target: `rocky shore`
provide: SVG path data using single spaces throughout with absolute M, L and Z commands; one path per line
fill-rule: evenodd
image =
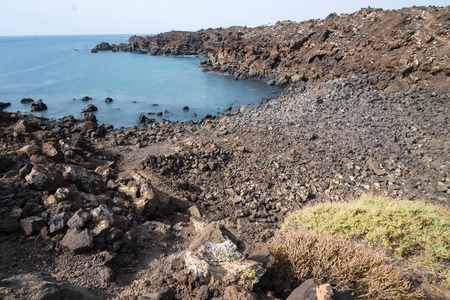
M 411 83 L 420 82 L 427 87 L 445 89 L 449 86 L 448 77 L 450 73 L 448 62 L 449 16 L 448 7 L 413 7 L 388 11 L 379 9 L 367 8 L 351 14 L 331 14 L 324 20 L 317 19 L 298 23 L 289 21 L 277 22 L 274 26 L 236 27 L 202 30 L 195 32 L 172 31 L 152 36 L 134 36 L 129 39 L 129 43 L 115 44 L 102 43 L 93 48 L 92 52 L 106 50 L 132 52 L 143 54 L 172 56 L 189 55 L 200 55 L 209 58 L 204 63 L 205 69 L 233 74 L 237 78 L 261 78 L 272 84 L 281 86 L 314 81 L 324 81 L 366 73 L 373 76 L 372 81 L 378 89 L 403 90 L 409 89 Z
M 294 291 L 299 283 L 285 279 L 277 268 L 266 244 L 272 238 L 287 215 L 304 206 L 323 201 L 344 201 L 369 193 L 413 200 L 421 199 L 447 207 L 450 193 L 449 84 L 449 8 L 414 7 L 395 11 L 365 9 L 350 15 L 331 15 L 326 19 L 299 23 L 280 22 L 273 26 L 203 30 L 198 32 L 171 32 L 149 37 L 132 37 L 129 44 L 113 45 L 102 43 L 92 50 L 128 51 L 156 55 L 206 55 L 205 69 L 230 73 L 237 77 L 257 77 L 286 88 L 281 96 L 236 110 L 227 115 L 184 123 L 161 122 L 119 130 L 91 119 L 77 120 L 68 115 L 57 122 L 0 111 L 0 297 L 7 299 L 80 299 L 287 299 L 304 299 L 312 291 L 314 299 L 353 299 L 348 292 L 311 280 Z M 417 286 L 422 286 L 428 299 L 444 299 L 450 294 L 444 280 L 425 270 L 407 270 L 404 275 Z M 424 288 L 431 281 L 433 288 Z

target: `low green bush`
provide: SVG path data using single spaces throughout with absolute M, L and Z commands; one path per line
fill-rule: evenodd
M 415 265 L 427 266 L 436 273 L 446 276 L 449 280 L 450 242 L 450 213 L 444 208 L 419 201 L 396 200 L 382 197 L 371 197 L 367 196 L 360 199 L 346 203 L 322 203 L 296 211 L 284 222 L 283 229 L 297 228 L 344 238 L 351 240 L 364 241 L 373 248 L 381 247 L 399 259 Z

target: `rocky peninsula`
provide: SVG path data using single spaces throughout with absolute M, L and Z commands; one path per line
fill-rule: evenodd
M 282 221 L 295 210 L 320 202 L 343 202 L 368 193 L 410 200 L 425 200 L 448 208 L 450 189 L 449 89 L 450 83 L 450 7 L 412 7 L 399 10 L 363 9 L 352 14 L 330 15 L 325 19 L 300 22 L 283 21 L 271 26 L 200 30 L 196 32 L 168 32 L 153 36 L 133 36 L 126 45 L 99 44 L 92 51 L 122 51 L 154 55 L 201 55 L 203 70 L 232 74 L 236 78 L 258 78 L 285 89 L 281 96 L 245 106 L 228 114 L 186 123 L 161 122 L 119 130 L 91 119 L 77 120 L 69 115 L 56 122 L 2 111 L 0 118 L 0 297 L 9 299 L 287 299 L 352 299 L 352 291 L 322 282 L 305 281 L 303 291 L 294 290 L 301 282 L 289 279 L 275 260 L 267 244 L 276 235 Z M 415 288 L 421 288 L 426 299 L 446 299 L 450 294 L 446 281 L 429 270 L 402 267 L 404 277 Z M 313 290 L 313 298 L 303 296 Z

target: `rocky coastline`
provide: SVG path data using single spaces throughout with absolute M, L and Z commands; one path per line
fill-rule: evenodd
M 131 37 L 129 44 L 111 45 L 103 42 L 92 51 L 124 51 L 155 55 L 201 55 L 207 57 L 203 64 L 205 69 L 233 74 L 236 78 L 255 77 L 286 88 L 281 96 L 216 117 L 185 123 L 158 122 L 119 130 L 105 124 L 98 124 L 93 116 L 78 121 L 71 115 L 55 121 L 0 111 L 0 298 L 65 299 L 281 299 L 294 299 L 298 282 L 287 280 L 277 268 L 266 244 L 274 236 L 282 221 L 294 210 L 319 202 L 349 200 L 368 193 L 410 200 L 425 200 L 448 208 L 450 194 L 449 83 L 449 8 L 413 7 L 394 11 L 367 9 L 348 15 L 331 15 L 324 20 L 301 22 L 280 22 L 275 25 L 252 28 L 238 27 L 187 32 L 170 32 L 148 37 Z M 425 289 L 426 299 L 444 299 L 449 293 L 445 280 L 426 270 L 405 270 L 405 277 Z M 350 293 L 313 280 L 303 283 L 304 293 L 323 290 L 322 299 L 353 299 Z M 433 289 L 426 290 L 423 284 L 433 282 Z

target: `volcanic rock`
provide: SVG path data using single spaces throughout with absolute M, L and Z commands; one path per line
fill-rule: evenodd
M 59 213 L 61 214 L 54 215 L 50 220 L 50 233 L 55 233 L 64 229 L 67 224 L 68 220 L 67 214 L 65 213 Z
M 40 231 L 46 224 L 46 223 L 44 219 L 40 217 L 32 216 L 21 220 L 20 223 L 22 229 L 26 235 L 31 235 Z
M 4 103 L 6 102 L 0 102 L 0 110 L 4 110 L 3 109 L 10 106 L 12 104 L 10 102 Z
M 99 194 L 104 190 L 105 184 L 101 176 L 86 169 L 82 167 L 74 165 L 67 165 L 63 167 L 63 177 L 67 182 L 75 184 L 80 190 L 85 192 Z
M 98 110 L 98 109 L 95 105 L 91 104 L 87 105 L 85 109 L 84 108 L 83 112 L 93 112 Z
M 198 236 L 190 245 L 184 256 L 185 263 L 188 269 L 198 276 L 201 282 L 209 283 L 212 280 L 218 280 L 227 284 L 231 283 L 235 283 L 251 289 L 253 286 L 266 271 L 261 264 L 251 260 L 245 259 L 244 255 L 239 251 L 239 242 L 234 235 L 217 222 L 213 222 L 200 232 Z
M 26 104 L 30 103 L 34 103 L 34 100 L 31 98 L 24 98 L 19 102 Z
M 37 112 L 41 111 L 46 110 L 48 109 L 46 104 L 40 99 L 37 102 L 32 104 L 31 107 L 31 112 Z
M 80 231 L 76 229 L 69 229 L 62 240 L 61 245 L 69 250 L 73 254 L 80 254 L 88 252 L 92 250 L 94 246 L 93 243 L 93 237 L 89 234 L 87 230 Z
M 54 192 L 60 187 L 64 185 L 64 180 L 62 174 L 56 170 L 41 166 L 35 165 L 32 170 L 25 178 L 28 183 L 34 188 L 41 191 L 46 190 L 50 192 Z
M 71 229 L 82 229 L 86 223 L 90 221 L 92 218 L 90 212 L 84 209 L 79 209 L 70 219 L 67 224 Z

